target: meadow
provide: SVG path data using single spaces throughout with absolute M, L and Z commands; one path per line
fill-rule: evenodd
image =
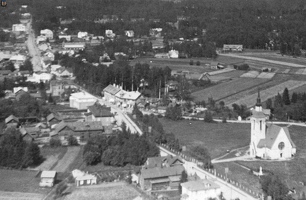
M 161 117 L 160 121 L 163 125 L 164 129 L 167 133 L 173 133 L 179 140 L 180 144 L 187 147 L 187 152 L 191 148 L 195 146 L 199 145 L 208 149 L 212 158 L 216 158 L 225 154 L 229 150 L 241 147 L 248 146 L 250 139 L 250 124 L 230 123 L 206 123 L 203 121 L 194 121 L 188 120 L 172 121 Z

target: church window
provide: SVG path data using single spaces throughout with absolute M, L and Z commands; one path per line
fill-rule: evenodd
M 260 121 L 260 130 L 262 130 L 262 121 Z
M 285 145 L 284 142 L 280 142 L 278 146 L 279 149 L 282 150 L 283 150 Z
M 253 120 L 253 128 L 255 131 L 255 120 Z

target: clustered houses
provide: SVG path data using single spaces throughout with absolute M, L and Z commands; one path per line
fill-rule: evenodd
M 104 124 L 110 125 L 111 124 L 115 121 L 113 113 L 111 113 L 111 108 L 109 107 L 104 106 L 97 102 L 93 105 L 88 107 L 89 120 L 94 121 L 101 121 L 103 125 Z
M 132 107 L 136 104 L 140 102 L 141 94 L 140 92 L 136 91 L 126 91 L 121 88 L 121 87 L 114 85 L 108 85 L 103 91 L 104 98 L 105 100 L 118 105 L 118 106 L 120 105 L 123 107 Z
M 139 180 L 140 185 L 143 190 L 151 191 L 154 190 L 161 190 L 169 188 L 174 189 L 178 189 L 182 172 L 184 171 L 183 162 L 179 157 L 176 157 L 169 156 L 165 157 L 158 157 L 148 158 L 140 173 Z

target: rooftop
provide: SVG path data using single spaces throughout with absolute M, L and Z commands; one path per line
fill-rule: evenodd
M 113 95 L 117 94 L 121 89 L 120 88 L 113 85 L 108 85 L 107 87 L 103 89 L 103 92 L 105 92 L 109 93 Z
M 168 167 L 163 167 L 165 168 L 158 167 L 147 169 L 143 169 L 142 168 L 141 173 L 144 179 L 156 178 L 163 177 L 178 175 L 181 175 L 184 170 L 184 167 L 181 165 L 176 165 L 178 166 Z
M 87 93 L 83 92 L 79 92 L 77 93 L 73 93 L 72 92 L 71 97 L 74 97 L 80 99 L 97 99 L 97 98 Z
M 90 106 L 88 106 L 89 111 L 96 117 L 111 117 L 114 115 L 111 112 L 111 108 L 109 107 L 103 106 L 99 103 L 97 101 L 94 105 Z
M 56 174 L 56 171 L 42 171 L 41 176 L 41 178 L 55 178 Z
M 212 181 L 205 179 L 200 179 L 202 180 L 191 181 L 183 183 L 181 183 L 181 186 L 185 188 L 190 191 L 201 191 L 206 190 L 217 189 L 221 187 Z

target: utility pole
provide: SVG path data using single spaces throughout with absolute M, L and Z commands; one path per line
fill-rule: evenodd
M 161 81 L 160 79 L 159 88 L 159 100 L 161 97 Z

